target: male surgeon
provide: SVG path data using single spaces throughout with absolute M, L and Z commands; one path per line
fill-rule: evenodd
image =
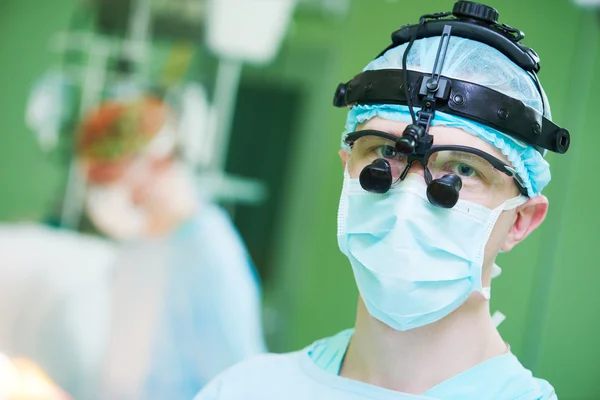
M 489 307 L 492 268 L 499 252 L 507 252 L 527 238 L 545 219 L 549 201 L 540 193 L 550 180 L 549 164 L 543 158 L 546 151 L 565 153 L 569 147 L 570 133 L 551 122 L 550 105 L 537 78 L 539 57 L 519 42 L 523 35 L 517 30 L 497 23 L 498 11 L 480 4 L 459 0 L 452 12 L 424 15 L 417 25 L 405 26 L 393 34 L 393 43 L 349 82 L 338 85 L 333 104 L 349 108 L 340 154 L 345 167 L 338 216 L 338 245 L 348 258 L 360 293 L 354 328 L 317 342 L 296 353 L 258 356 L 227 370 L 201 391 L 195 400 L 356 399 L 521 399 L 556 399 L 553 387 L 524 368 L 496 329 Z

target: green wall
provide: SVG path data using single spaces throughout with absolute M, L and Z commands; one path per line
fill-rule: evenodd
M 0 130 L 0 220 L 38 219 L 52 203 L 63 178 L 62 169 L 42 156 L 38 148 L 33 135 L 26 129 L 24 119 L 25 107 L 32 82 L 51 66 L 57 65 L 58 57 L 49 51 L 51 35 L 67 26 L 76 0 L 57 0 L 42 2 L 14 0 L 3 0 L 0 6 L 0 57 L 2 64 L 0 79 L 0 113 L 1 117 Z
M 532 360 L 540 373 L 556 383 L 557 388 L 572 398 L 600 398 L 600 392 L 596 381 L 600 367 L 597 339 L 600 332 L 600 323 L 598 319 L 600 300 L 597 283 L 600 279 L 596 250 L 598 236 L 600 232 L 600 221 L 597 198 L 599 191 L 592 183 L 593 171 L 599 170 L 600 164 L 596 151 L 600 143 L 600 139 L 596 133 L 598 129 L 598 110 L 600 103 L 595 95 L 600 91 L 600 32 L 597 15 L 586 14 L 581 19 L 580 31 L 582 40 L 577 46 L 578 54 L 574 60 L 576 64 L 571 70 L 572 87 L 568 97 L 572 103 L 565 106 L 574 128 L 577 127 L 577 140 L 568 161 L 561 164 L 560 176 L 565 186 L 555 185 L 553 193 L 555 214 L 543 234 L 546 252 L 545 257 L 540 257 L 537 274 L 541 283 L 538 291 L 545 295 L 539 299 L 540 307 L 532 309 L 531 321 L 538 323 L 539 336 L 531 338 L 532 345 L 537 340 L 539 344 L 538 352 Z M 535 314 L 540 310 L 547 310 L 539 317 Z M 546 275 L 545 270 L 553 271 L 552 275 Z M 547 304 L 542 306 L 541 299 Z

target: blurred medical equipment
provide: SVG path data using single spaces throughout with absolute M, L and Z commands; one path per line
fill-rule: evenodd
M 167 88 L 167 98 L 181 105 L 180 120 L 182 132 L 180 146 L 185 155 L 184 160 L 199 170 L 198 181 L 215 200 L 251 204 L 261 202 L 266 196 L 265 186 L 253 179 L 227 175 L 224 170 L 237 91 L 243 63 L 267 63 L 271 61 L 280 45 L 296 3 L 296 0 L 283 0 L 276 3 L 253 0 L 237 1 L 234 8 L 229 2 L 207 1 L 202 7 L 187 1 L 167 6 L 164 2 L 155 4 L 148 0 L 132 0 L 129 19 L 123 28 L 125 38 L 102 35 L 92 31 L 71 31 L 58 34 L 52 40 L 52 49 L 62 54 L 80 53 L 87 61 L 84 66 L 66 62 L 38 83 L 31 94 L 26 118 L 29 126 L 36 132 L 41 147 L 48 152 L 58 143 L 61 128 L 68 120 L 66 109 L 76 109 L 79 117 L 83 116 L 105 96 L 103 88 L 114 85 L 119 77 L 121 90 L 113 87 L 112 95 L 123 94 L 125 90 L 134 95 L 149 88 L 150 42 L 153 31 L 169 30 L 163 19 L 174 14 L 180 17 L 187 15 L 190 10 L 200 11 L 205 20 L 208 47 L 220 58 L 212 102 L 208 101 L 205 90 L 197 82 L 183 83 L 178 87 Z M 61 219 L 62 227 L 76 227 L 82 216 L 84 184 L 74 165 L 71 165 Z M 116 5 L 117 10 L 125 8 L 112 0 L 98 1 L 104 24 L 109 24 L 110 16 L 116 15 L 107 10 Z M 72 87 L 80 87 L 79 104 L 72 103 L 66 93 Z M 188 26 L 201 26 L 195 18 L 189 16 L 185 21 Z M 233 25 L 244 28 L 248 35 L 235 34 L 240 31 L 226 28 Z M 65 100 L 49 108 L 48 97 Z M 190 131 L 190 121 L 201 125 Z M 155 28 L 154 23 L 163 24 L 162 28 Z M 119 57 L 121 62 L 110 62 Z M 252 14 L 257 18 L 245 18 Z
M 281 0 L 277 1 L 251 0 L 242 1 L 236 0 L 208 0 L 207 39 L 209 48 L 222 58 L 239 60 L 254 63 L 267 63 L 273 59 L 279 47 L 289 23 L 296 0 Z
M 376 159 L 361 172 L 361 185 L 365 190 L 377 193 L 386 193 L 393 184 L 406 177 L 414 160 L 425 166 L 425 179 L 428 186 L 427 195 L 430 202 L 440 207 L 452 208 L 463 194 L 464 183 L 457 174 L 450 171 L 442 175 L 434 174 L 428 161 L 435 152 L 434 158 L 440 157 L 440 151 L 465 154 L 456 164 L 461 165 L 461 160 L 477 158 L 482 166 L 514 178 L 523 195 L 533 196 L 540 192 L 532 187 L 527 168 L 513 167 L 496 158 L 477 149 L 455 146 L 437 147 L 428 131 L 435 118 L 446 114 L 486 125 L 503 133 L 518 143 L 524 142 L 541 154 L 548 150 L 561 154 L 568 150 L 570 143 L 569 131 L 551 122 L 547 102 L 538 80 L 539 58 L 533 50 L 519 43 L 524 36 L 520 30 L 498 23 L 498 12 L 490 7 L 469 1 L 457 1 L 453 11 L 422 16 L 419 24 L 406 26 L 392 34 L 393 43 L 380 53 L 384 59 L 396 49 L 403 49 L 402 69 L 381 69 L 375 66 L 357 75 L 350 81 L 339 85 L 334 96 L 334 105 L 338 107 L 391 104 L 409 107 L 411 122 L 400 139 L 382 132 L 364 131 L 348 133 L 344 143 L 351 147 L 355 141 L 367 135 L 384 138 L 393 144 L 389 147 L 403 160 L 397 171 L 383 158 Z M 489 45 L 502 53 L 526 72 L 532 80 L 542 104 L 538 107 L 482 85 L 442 75 L 446 59 L 456 56 L 455 50 L 448 52 L 450 45 L 460 41 L 455 38 L 467 38 Z M 440 36 L 434 63 L 429 73 L 406 68 L 410 50 L 419 38 L 422 44 L 428 38 Z M 415 113 L 413 104 L 421 105 L 421 109 Z
M 207 37 L 208 48 L 219 57 L 214 100 L 214 120 L 215 126 L 208 130 L 203 142 L 208 143 L 204 166 L 206 171 L 199 184 L 208 186 L 229 198 L 235 193 L 259 194 L 260 189 L 237 178 L 229 179 L 223 174 L 233 118 L 235 101 L 237 96 L 243 63 L 266 64 L 274 58 L 289 24 L 297 0 L 280 0 L 276 2 L 259 0 L 208 0 Z

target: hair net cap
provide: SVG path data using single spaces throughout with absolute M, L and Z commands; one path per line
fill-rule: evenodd
M 443 76 L 482 85 L 516 99 L 544 114 L 547 118 L 551 118 L 551 112 L 543 90 L 541 96 L 531 75 L 519 67 L 497 49 L 477 41 L 451 36 L 442 70 Z M 549 165 L 540 153 L 531 146 L 499 131 L 483 124 L 453 115 L 437 111 L 431 124 L 459 128 L 480 138 L 498 148 L 505 156 L 523 180 L 529 197 L 537 196 L 551 179 Z M 380 105 L 356 105 L 349 111 L 343 137 L 355 130 L 357 125 L 376 116 L 384 119 L 409 123 L 412 122 L 408 107 L 400 105 L 384 104 Z M 440 36 L 416 40 L 407 57 L 407 69 L 421 72 L 432 73 L 440 40 Z M 363 70 L 402 69 L 402 59 L 407 43 L 389 50 L 384 54 L 367 65 Z M 415 112 L 420 109 L 420 105 L 415 105 Z

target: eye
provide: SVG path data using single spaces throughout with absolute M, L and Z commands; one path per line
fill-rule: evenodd
M 377 151 L 380 156 L 387 159 L 395 159 L 399 157 L 400 157 L 400 153 L 395 149 L 395 147 L 387 145 L 383 145 L 385 146 L 380 146 Z
M 477 171 L 472 167 L 466 164 L 462 163 L 457 163 L 453 165 L 452 165 L 450 169 L 456 174 L 460 176 L 467 177 L 472 177 L 476 175 L 477 175 Z

